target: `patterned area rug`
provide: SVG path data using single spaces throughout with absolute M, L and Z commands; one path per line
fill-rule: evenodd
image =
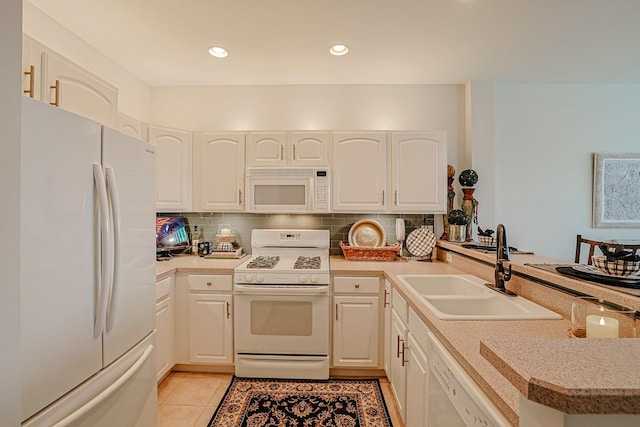
M 378 379 L 332 379 L 324 381 L 308 380 L 253 379 L 234 377 L 224 397 L 207 427 L 229 427 L 243 426 L 258 427 L 267 426 L 312 427 L 320 426 L 327 427 L 387 427 L 392 426 L 382 394 Z

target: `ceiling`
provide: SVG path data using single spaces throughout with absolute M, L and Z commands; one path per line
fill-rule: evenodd
M 192 0 L 27 0 L 150 86 L 264 84 L 443 84 L 485 79 L 549 82 L 640 82 L 640 0 Z M 348 55 L 336 58 L 327 52 L 334 43 L 345 43 L 351 48 Z M 212 58 L 206 51 L 213 45 L 224 46 L 230 53 L 226 59 Z

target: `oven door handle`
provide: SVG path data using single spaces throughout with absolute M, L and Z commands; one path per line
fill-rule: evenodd
M 306 286 L 302 287 L 280 286 L 258 285 L 253 286 L 251 285 L 234 285 L 234 294 L 253 295 L 285 296 L 295 296 L 316 295 L 323 296 L 329 294 L 328 286 Z

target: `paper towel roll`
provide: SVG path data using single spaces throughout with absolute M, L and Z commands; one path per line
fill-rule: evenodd
M 397 218 L 396 221 L 396 232 L 395 230 L 396 235 L 396 239 L 399 241 L 404 241 L 405 239 L 405 222 L 403 218 Z

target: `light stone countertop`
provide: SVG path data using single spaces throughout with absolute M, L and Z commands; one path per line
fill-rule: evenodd
M 492 279 L 487 272 L 495 261 L 495 255 L 467 249 L 453 243 L 439 241 L 437 246 L 456 253 L 454 263 L 417 261 L 369 262 L 346 261 L 343 257 L 331 257 L 331 275 L 361 275 L 384 276 L 405 299 L 427 326 L 440 340 L 467 372 L 514 425 L 518 424 L 519 392 L 532 400 L 568 413 L 640 413 L 640 380 L 632 381 L 630 377 L 638 377 L 634 364 L 626 363 L 610 364 L 612 353 L 622 360 L 640 360 L 640 340 L 632 339 L 608 340 L 567 338 L 567 330 L 571 325 L 569 320 L 475 321 L 446 321 L 438 319 L 428 308 L 419 294 L 396 278 L 403 274 L 473 274 L 488 280 Z M 511 256 L 513 271 L 580 292 L 600 297 L 619 304 L 640 309 L 640 298 L 623 294 L 595 285 L 524 265 L 526 263 L 560 263 L 556 260 L 534 255 L 514 255 Z M 232 274 L 234 268 L 246 259 L 234 260 L 205 259 L 192 256 L 184 256 L 157 263 L 157 279 L 165 277 L 176 271 L 219 274 Z M 471 269 L 468 263 L 459 263 L 458 259 L 471 260 Z M 594 368 L 581 371 L 580 367 L 588 364 Z M 597 405 L 584 406 L 591 401 L 598 401 Z M 476 264 L 485 268 L 475 270 Z

